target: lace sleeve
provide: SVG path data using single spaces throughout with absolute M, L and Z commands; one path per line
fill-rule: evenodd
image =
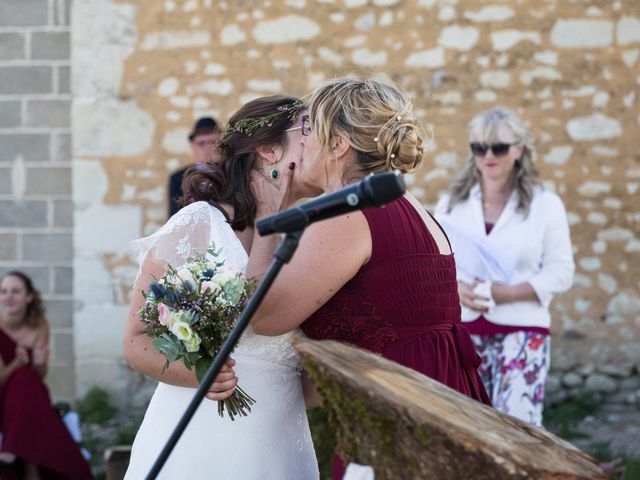
M 197 254 L 204 254 L 210 242 L 211 224 L 210 205 L 205 202 L 195 202 L 182 209 L 174 215 L 157 231 L 151 235 L 131 242 L 131 248 L 138 261 L 139 268 L 136 280 L 140 277 L 143 265 L 150 263 L 165 265 L 170 264 L 175 267 L 182 265 L 191 257 Z

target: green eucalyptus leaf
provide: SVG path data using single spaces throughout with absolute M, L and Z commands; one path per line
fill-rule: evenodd
M 196 376 L 199 383 L 201 383 L 209 368 L 214 358 L 208 357 L 200 357 L 196 362 Z
M 163 354 L 167 359 L 170 362 L 177 360 L 180 355 L 182 348 L 180 341 L 172 335 L 165 334 L 160 337 L 153 340 L 152 344 L 154 348 Z

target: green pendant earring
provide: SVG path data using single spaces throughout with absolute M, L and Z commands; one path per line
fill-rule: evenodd
M 279 176 L 279 172 L 276 168 L 272 169 L 270 173 L 272 180 L 276 180 Z

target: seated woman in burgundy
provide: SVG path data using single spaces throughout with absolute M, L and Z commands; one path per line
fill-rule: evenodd
M 62 479 L 83 480 L 93 478 L 87 462 L 83 458 L 78 446 L 52 407 L 48 390 L 43 380 L 47 367 L 49 352 L 49 330 L 39 293 L 34 287 L 29 277 L 20 272 L 12 271 L 0 278 L 0 300 L 3 310 L 0 315 L 0 430 L 2 437 L 0 448 L 0 460 L 10 473 L 2 472 L 0 478 L 21 478 L 29 480 Z

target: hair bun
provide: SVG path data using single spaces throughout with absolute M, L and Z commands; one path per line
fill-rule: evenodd
M 413 120 L 406 115 L 397 115 L 389 124 L 384 126 L 377 137 L 377 152 L 383 160 L 387 170 L 397 170 L 403 173 L 407 173 L 418 167 L 422 161 L 424 150 L 424 143 L 417 126 Z M 396 119 L 400 117 L 400 122 Z

